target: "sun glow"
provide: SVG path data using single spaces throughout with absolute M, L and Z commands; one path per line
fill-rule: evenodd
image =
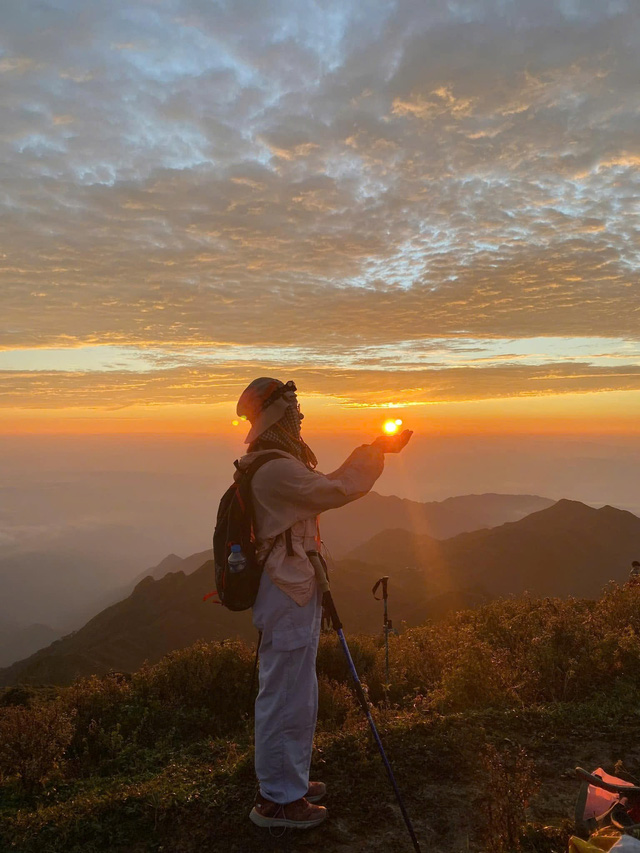
M 390 435 L 396 434 L 400 426 L 402 426 L 402 419 L 397 419 L 393 420 L 391 419 L 384 422 L 383 427 L 384 432 Z

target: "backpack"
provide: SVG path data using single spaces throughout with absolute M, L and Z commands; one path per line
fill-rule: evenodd
M 251 482 L 254 475 L 264 464 L 275 459 L 286 457 L 277 452 L 263 454 L 253 461 L 221 498 L 218 510 L 213 539 L 214 563 L 218 598 L 220 603 L 232 611 L 242 611 L 252 607 L 257 596 L 265 560 L 259 562 L 256 555 L 255 522 L 251 489 Z M 229 565 L 229 559 L 233 546 L 240 546 L 244 563 L 239 571 Z
M 591 774 L 580 767 L 576 767 L 576 774 L 582 783 L 576 804 L 575 818 L 577 830 L 588 836 L 606 828 L 616 830 L 623 835 L 630 835 L 636 839 L 640 838 L 640 786 L 637 780 L 616 765 L 616 776 L 608 774 L 600 767 Z

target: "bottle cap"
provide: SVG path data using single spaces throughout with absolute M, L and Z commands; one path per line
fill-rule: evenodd
M 240 544 L 233 544 L 231 547 L 231 552 L 232 552 L 236 553 L 241 552 L 242 549 Z

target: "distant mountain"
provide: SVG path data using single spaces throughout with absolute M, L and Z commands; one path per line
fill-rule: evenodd
M 212 549 L 191 555 L 185 559 L 171 553 L 155 566 L 149 568 L 138 574 L 131 582 L 121 585 L 96 599 L 91 606 L 86 606 L 81 610 L 76 611 L 71 620 L 71 624 L 67 621 L 67 632 L 70 627 L 74 630 L 96 615 L 112 605 L 128 597 L 140 581 L 148 577 L 158 580 L 169 573 L 181 571 L 188 575 L 207 560 L 212 558 Z
M 210 601 L 203 603 L 203 596 L 215 587 L 213 561 L 207 561 L 197 570 L 187 575 L 182 571 L 166 574 L 160 581 L 148 576 L 139 583 L 127 598 L 109 607 L 93 618 L 81 629 L 57 641 L 23 661 L 0 671 L 0 687 L 17 682 L 66 684 L 81 675 L 104 674 L 110 670 L 135 671 L 146 660 L 154 662 L 171 650 L 187 646 L 199 639 L 218 640 L 234 636 L 255 637 L 250 612 L 235 614 Z
M 114 559 L 96 546 L 92 554 L 68 549 L 37 550 L 0 556 L 0 620 L 4 622 L 14 619 L 22 624 L 54 624 L 62 627 L 81 624 L 98 609 L 88 603 L 100 603 L 117 581 L 113 579 L 113 569 Z M 114 532 L 114 538 L 118 541 L 118 533 Z M 126 541 L 121 547 L 127 548 Z
M 390 616 L 398 627 L 403 620 L 411 625 L 438 618 L 453 607 L 474 606 L 496 597 L 529 590 L 533 595 L 595 597 L 609 580 L 625 581 L 631 560 L 637 558 L 640 539 L 640 517 L 608 506 L 596 510 L 574 501 L 560 501 L 551 507 L 500 527 L 465 533 L 441 542 L 428 536 L 408 534 L 406 530 L 386 530 L 355 550 L 348 559 L 338 562 L 331 574 L 334 595 L 347 631 L 380 631 L 382 624 L 382 604 L 374 600 L 370 588 L 382 574 L 390 575 Z M 212 561 L 208 561 L 189 574 L 179 571 L 155 580 L 150 576 L 140 582 L 129 597 L 103 611 L 75 633 L 0 672 L 0 687 L 20 682 L 43 683 L 67 683 L 78 675 L 101 674 L 111 669 L 135 671 L 145 659 L 154 662 L 164 654 L 200 639 L 211 640 L 237 636 L 255 640 L 250 613 L 233 614 L 201 598 L 214 586 Z M 203 560 L 208 551 L 188 558 L 191 564 Z
M 412 533 L 428 534 L 438 539 L 448 538 L 461 532 L 500 525 L 508 521 L 513 521 L 553 504 L 552 500 L 540 496 L 490 494 L 458 496 L 438 502 L 423 503 L 371 492 L 363 498 L 342 508 L 323 513 L 320 520 L 322 536 L 332 556 L 339 559 L 381 531 L 390 528 L 401 528 Z M 81 625 L 94 614 L 127 597 L 137 584 L 148 575 L 158 580 L 170 572 L 182 571 L 186 574 L 193 572 L 207 559 L 212 559 L 212 550 L 207 550 L 184 559 L 172 552 L 155 566 L 140 573 L 129 583 L 121 585 L 95 601 L 93 606 L 77 612 L 77 619 L 71 626 Z
M 190 574 L 198 568 L 205 562 L 213 558 L 212 549 L 196 553 L 186 558 L 182 558 L 174 554 L 170 554 L 154 567 L 150 568 L 139 575 L 135 580 L 133 586 L 137 585 L 140 581 L 148 577 L 151 577 L 156 580 L 163 578 L 166 574 L 180 571 L 186 574 Z
M 187 646 L 200 639 L 208 641 L 239 637 L 250 643 L 256 643 L 257 634 L 252 625 L 250 612 L 232 613 L 211 602 L 203 602 L 203 597 L 213 587 L 213 562 L 209 560 L 188 575 L 181 571 L 168 574 L 156 581 L 149 575 L 139 583 L 130 596 L 100 613 L 79 630 L 57 641 L 28 658 L 0 671 L 0 687 L 18 683 L 49 684 L 68 684 L 77 676 L 106 673 L 111 670 L 133 672 L 146 660 L 155 662 L 170 651 Z M 380 574 L 379 568 L 354 561 L 341 561 L 332 573 L 332 587 L 347 629 L 352 632 L 377 632 L 382 625 L 382 604 L 372 598 L 371 587 Z M 457 606 L 472 606 L 487 599 L 482 595 L 454 594 L 446 604 L 438 600 L 428 602 L 429 594 L 421 571 L 410 568 L 394 575 L 391 585 L 391 615 L 399 626 L 401 618 L 415 625 L 427 618 L 438 618 L 447 610 Z
M 27 626 L 14 626 L 6 625 L 0 626 L 0 665 L 5 667 L 32 654 L 36 651 L 56 640 L 61 634 L 47 625 L 34 624 Z
M 501 525 L 507 522 L 513 522 L 552 505 L 554 500 L 538 496 L 491 494 L 458 496 L 441 501 L 424 503 L 371 492 L 362 498 L 337 510 L 326 511 L 321 517 L 321 534 L 335 558 L 343 557 L 359 545 L 384 530 L 398 528 L 417 534 L 426 534 L 436 539 L 446 539 L 464 532 Z
M 526 589 L 536 596 L 563 596 L 596 597 L 608 580 L 626 581 L 631 560 L 638 557 L 640 538 L 640 518 L 629 512 L 608 506 L 596 510 L 577 501 L 561 500 L 552 506 L 514 522 L 495 528 L 465 533 L 445 541 L 438 541 L 426 536 L 409 535 L 403 530 L 390 530 L 379 534 L 349 554 L 351 558 L 384 568 L 389 575 L 397 566 L 412 565 L 423 571 L 425 579 L 432 589 L 441 592 L 479 587 L 492 597 L 523 593 Z
M 220 495 L 206 480 L 191 483 L 189 519 L 178 513 L 168 516 L 171 501 L 184 488 L 179 479 L 132 475 L 126 478 L 127 500 L 135 500 L 138 510 L 131 517 L 119 509 L 122 496 L 115 487 L 119 481 L 104 473 L 76 494 L 76 481 L 55 483 L 50 489 L 7 494 L 7 506 L 17 503 L 30 513 L 35 529 L 45 531 L 23 539 L 19 552 L 0 553 L 0 622 L 14 618 L 22 624 L 56 624 L 66 633 L 82 626 L 93 616 L 129 595 L 138 581 L 149 575 L 157 579 L 169 572 L 194 570 L 197 566 L 184 567 L 175 552 L 142 573 L 139 567 L 150 564 L 135 555 L 160 549 L 160 554 L 178 550 L 178 542 L 211 542 L 213 515 Z M 460 532 L 512 521 L 551 502 L 543 498 L 494 495 L 458 497 L 428 504 L 371 494 L 345 508 L 322 515 L 322 533 L 329 548 L 337 559 L 385 528 L 396 527 L 443 538 Z M 59 504 L 67 521 L 63 524 L 54 511 Z
M 399 528 L 416 533 L 428 534 L 437 539 L 445 539 L 463 532 L 501 525 L 506 522 L 519 520 L 529 514 L 553 505 L 553 500 L 539 496 L 490 494 L 458 496 L 437 502 L 418 502 L 371 492 L 362 498 L 337 510 L 326 511 L 320 518 L 322 536 L 334 558 L 340 558 L 381 531 L 390 528 Z M 171 553 L 157 565 L 138 575 L 133 584 L 148 576 L 159 579 L 169 572 L 183 571 L 187 574 L 196 569 L 204 560 L 213 557 L 210 550 L 184 559 Z
M 169 552 L 189 554 L 209 546 L 213 512 L 232 469 L 227 449 L 210 442 L 211 455 L 202 444 L 193 456 L 208 460 L 197 472 L 177 465 L 180 452 L 172 441 L 170 454 L 163 440 L 141 442 L 138 452 L 126 462 L 122 443 L 107 442 L 79 441 L 56 440 L 45 454 L 38 438 L 28 459 L 25 443 L 22 460 L 12 460 L 5 440 L 2 444 L 3 464 L 0 490 L 0 618 L 14 619 L 22 624 L 44 623 L 62 627 L 66 633 L 83 625 L 89 618 L 130 593 L 134 576 Z M 158 454 L 157 463 L 145 470 L 151 445 Z M 128 590 L 108 601 L 109 596 L 128 582 Z

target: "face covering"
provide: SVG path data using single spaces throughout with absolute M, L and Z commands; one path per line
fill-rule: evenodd
M 289 406 L 281 419 L 262 433 L 259 437 L 250 447 L 250 451 L 266 449 L 272 449 L 274 446 L 291 454 L 304 463 L 308 468 L 313 469 L 317 466 L 317 460 L 313 452 L 301 437 L 301 426 L 302 416 L 299 411 L 297 403 L 293 403 Z

